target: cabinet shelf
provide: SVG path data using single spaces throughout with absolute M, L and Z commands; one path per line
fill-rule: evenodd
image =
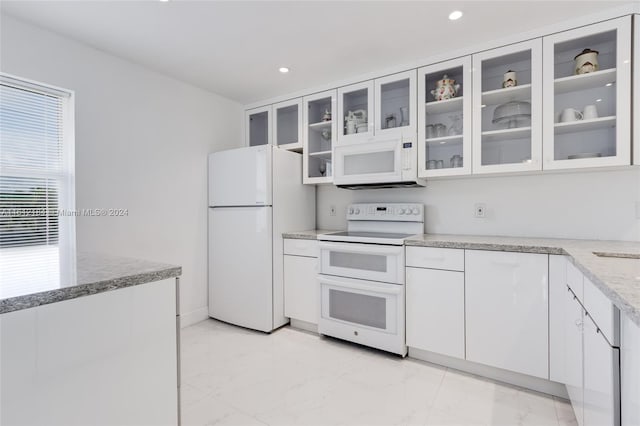
M 489 131 L 482 132 L 482 138 L 483 142 L 492 142 L 519 139 L 531 136 L 531 128 L 530 126 L 524 127 L 509 129 L 505 129 Z
M 589 89 L 601 87 L 607 84 L 616 82 L 616 68 L 612 68 L 586 74 L 576 75 L 555 79 L 554 84 L 555 94 L 560 94 Z
M 463 135 L 452 135 L 454 136 L 449 136 L 433 138 L 426 139 L 425 142 L 429 144 L 438 144 L 457 143 L 461 143 L 463 138 Z
M 324 151 L 312 152 L 308 154 L 311 157 L 322 158 L 320 159 L 330 160 L 332 156 L 332 151 L 330 150 L 326 150 L 328 151 Z
M 505 103 L 511 101 L 531 99 L 531 84 L 524 85 L 488 91 L 482 93 L 482 104 L 487 105 L 492 105 Z
M 451 112 L 456 111 L 462 111 L 463 105 L 463 97 L 455 97 L 447 100 L 427 102 L 425 105 L 425 112 L 428 114 L 439 114 Z
M 600 129 L 610 127 L 615 127 L 616 123 L 616 116 L 609 116 L 607 117 L 602 117 L 586 120 L 580 120 L 571 122 L 555 123 L 554 126 L 555 134 L 562 134 L 582 132 Z
M 320 121 L 322 122 L 313 123 L 308 125 L 309 128 L 316 131 L 322 131 L 322 129 L 327 128 L 331 128 L 332 121 Z

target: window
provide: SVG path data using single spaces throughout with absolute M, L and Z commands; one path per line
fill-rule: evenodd
M 59 273 L 69 272 L 75 264 L 74 167 L 73 96 L 71 92 L 0 74 L 0 266 L 2 270 L 0 277 L 4 284 L 14 281 L 27 285 L 27 281 L 60 280 Z

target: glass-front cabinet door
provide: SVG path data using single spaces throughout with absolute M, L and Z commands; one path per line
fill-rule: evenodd
M 483 52 L 473 55 L 473 173 L 517 172 L 522 171 L 541 170 L 542 140 L 542 39 L 537 39 Z
M 338 126 L 337 144 L 346 144 L 354 142 L 363 142 L 374 135 L 374 104 L 373 100 L 374 84 L 373 80 L 368 81 L 340 88 L 337 93 L 338 99 L 338 108 L 337 106 L 338 119 L 337 128 Z
M 297 98 L 272 105 L 273 117 L 273 140 L 275 145 L 288 150 L 297 151 L 302 151 L 303 145 L 302 141 L 303 137 L 302 124 L 302 98 Z
M 247 146 L 255 146 L 268 144 L 272 144 L 271 119 L 272 109 L 271 105 L 256 108 L 245 111 L 245 140 Z
M 633 74 L 633 82 L 634 92 L 633 96 L 634 100 L 634 117 L 632 121 L 634 140 L 633 144 L 634 148 L 634 159 L 633 164 L 640 165 L 640 14 L 634 14 L 634 56 L 634 60 L 633 69 L 637 71 Z
M 374 132 L 376 136 L 403 137 L 414 140 L 416 129 L 416 70 L 412 70 L 375 79 L 374 83 L 375 88 L 374 105 L 375 115 L 374 124 Z
M 418 172 L 420 177 L 462 175 L 471 174 L 471 125 L 472 119 L 471 55 L 418 69 Z
M 336 104 L 336 89 L 314 94 L 303 98 L 303 184 L 331 183 L 333 179 L 332 149 L 336 142 L 337 130 L 337 121 L 334 115 Z
M 622 165 L 630 165 L 631 130 L 630 126 L 631 116 L 631 17 L 624 17 L 544 37 L 544 134 L 544 169 L 559 169 Z

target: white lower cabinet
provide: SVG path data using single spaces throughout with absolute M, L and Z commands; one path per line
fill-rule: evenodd
M 464 316 L 464 272 L 449 271 L 409 267 L 406 270 L 406 332 L 407 346 L 464 359 L 465 355 Z
M 564 323 L 565 301 L 567 290 L 567 257 L 559 255 L 550 255 L 549 258 L 549 380 L 561 383 L 565 383 L 565 356 Z
M 621 426 L 635 426 L 640 425 L 640 328 L 630 319 L 623 314 L 621 317 L 621 346 L 620 350 L 621 364 Z
M 466 250 L 465 255 L 466 352 L 467 360 L 476 362 L 545 379 L 549 379 L 548 286 L 548 255 L 538 254 L 488 251 Z
M 583 413 L 584 396 L 583 389 L 583 332 L 584 310 L 573 292 L 566 288 L 565 297 L 564 328 L 565 354 L 564 377 L 564 382 L 579 426 L 584 426 Z
M 619 349 L 611 346 L 591 317 L 587 315 L 584 320 L 583 336 L 584 342 L 584 412 L 583 417 L 585 426 L 620 425 L 619 416 L 619 366 Z
M 317 279 L 318 267 L 318 258 L 308 256 L 292 255 L 285 252 L 284 259 L 284 313 L 286 317 L 307 322 L 313 324 L 318 324 L 319 308 L 319 287 Z M 317 241 L 304 241 L 306 245 L 313 248 L 312 250 L 305 250 L 303 254 L 317 253 Z

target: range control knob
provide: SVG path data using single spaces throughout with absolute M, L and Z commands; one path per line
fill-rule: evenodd
M 349 208 L 349 214 L 353 214 L 354 213 L 354 209 L 353 208 Z
M 414 215 L 418 215 L 419 214 L 419 210 L 417 208 L 413 208 L 412 210 L 412 214 Z
M 355 210 L 355 213 L 356 215 L 360 213 L 360 211 L 357 207 Z
M 405 210 L 404 208 L 400 208 L 398 211 L 399 216 L 400 215 L 405 214 Z

